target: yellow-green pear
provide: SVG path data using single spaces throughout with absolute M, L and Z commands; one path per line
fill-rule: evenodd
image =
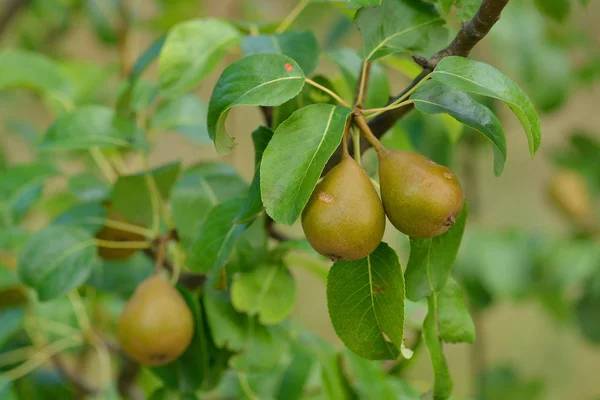
M 156 275 L 147 279 L 140 284 L 121 313 L 118 323 L 118 337 L 122 348 L 129 356 L 143 365 L 154 366 L 164 365 L 177 359 L 188 347 L 192 339 L 194 331 L 194 320 L 191 312 L 182 296 L 164 277 Z
M 381 196 L 386 215 L 392 224 L 401 232 L 412 237 L 421 238 L 428 238 L 440 235 L 447 231 L 454 223 L 463 208 L 464 199 L 460 183 L 454 174 L 446 167 L 438 164 L 424 156 L 416 152 L 393 150 L 381 146 L 377 150 L 379 161 L 379 172 Z
M 591 195 L 584 177 L 575 171 L 565 169 L 557 172 L 552 178 L 548 186 L 548 192 L 553 203 L 564 215 L 580 225 L 586 226 L 594 222 L 594 209 Z
M 315 188 L 302 214 L 302 226 L 307 239 L 313 248 L 319 253 L 328 257 L 333 260 L 343 259 L 348 260 L 357 260 L 365 257 L 375 250 L 380 243 L 384 233 L 385 225 L 385 214 L 379 197 L 365 171 L 349 156 L 344 156 L 341 162 L 325 175 L 321 182 Z

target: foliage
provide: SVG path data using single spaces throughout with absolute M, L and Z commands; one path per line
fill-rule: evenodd
M 160 13 L 147 21 L 118 1 L 33 1 L 23 9 L 11 48 L 0 50 L 0 102 L 10 101 L 26 91 L 42 101 L 53 121 L 46 126 L 32 128 L 21 120 L 7 128 L 29 146 L 36 159 L 29 163 L 13 163 L 4 147 L 0 151 L 0 398 L 74 398 L 75 392 L 104 399 L 124 397 L 140 391 L 148 398 L 217 398 L 452 399 L 453 381 L 444 352 L 444 343 L 474 343 L 480 334 L 472 317 L 503 300 L 537 299 L 559 323 L 572 322 L 591 343 L 600 343 L 600 251 L 597 245 L 600 189 L 600 144 L 582 131 L 573 132 L 569 146 L 554 155 L 555 164 L 582 177 L 591 206 L 583 224 L 564 204 L 557 204 L 573 228 L 570 237 L 508 229 L 495 230 L 472 223 L 478 205 L 469 202 L 447 233 L 431 238 L 408 238 L 409 256 L 403 270 L 404 250 L 389 239 L 363 260 L 337 260 L 331 265 L 303 240 L 283 235 L 299 218 L 321 176 L 339 160 L 340 145 L 352 135 L 355 158 L 377 183 L 375 158 L 360 145 L 361 132 L 373 144 L 373 134 L 390 148 L 420 152 L 450 168 L 461 155 L 467 162 L 488 143 L 493 147 L 493 174 L 500 177 L 507 161 L 507 145 L 498 106 L 504 103 L 522 125 L 532 158 L 542 144 L 539 111 L 551 112 L 559 108 L 577 86 L 598 76 L 598 54 L 585 54 L 585 70 L 576 75 L 568 53 L 590 39 L 575 40 L 554 25 L 567 22 L 575 5 L 567 0 L 511 2 L 490 34 L 495 51 L 511 54 L 495 66 L 466 57 L 487 31 L 477 33 L 470 49 L 452 42 L 450 33 L 469 34 L 456 20 L 470 20 L 477 12 L 501 12 L 506 2 L 491 0 L 398 0 L 300 1 L 283 20 L 267 24 L 203 17 L 193 1 L 156 1 Z M 188 349 L 174 362 L 158 367 L 139 366 L 121 354 L 115 341 L 115 323 L 128 298 L 153 271 L 170 277 L 193 315 L 195 333 Z M 330 322 L 346 348 L 341 351 L 301 326 L 291 317 L 294 305 L 310 294 L 299 291 L 294 270 L 300 266 L 325 280 Z M 222 156 L 234 151 L 255 156 L 251 183 L 224 161 L 202 158 L 190 167 L 175 159 L 157 166 L 148 161 L 159 137 L 166 134 L 182 135 L 194 149 L 215 149 Z M 119 48 L 119 65 L 95 65 L 62 57 L 44 37 L 68 32 L 76 14 L 107 48 Z M 480 370 L 479 398 L 541 398 L 543 383 L 525 380 L 509 367 Z M 363 38 L 335 49 L 328 45 L 341 41 L 344 29 L 332 29 L 326 44 L 319 30 L 305 30 L 298 15 L 311 9 L 348 24 Z M 404 373 L 422 344 L 427 348 L 434 377 L 426 394 Z M 240 106 L 253 107 L 265 117 L 263 125 L 232 127 L 226 120 Z M 156 40 L 132 63 L 127 37 L 135 30 L 149 32 Z M 390 102 L 389 74 L 400 73 L 416 81 Z M 98 378 L 71 367 L 92 351 L 97 354 Z M 194 90 L 217 77 L 210 98 L 200 98 Z M 236 144 L 251 131 L 254 150 Z M 390 129 L 380 129 L 379 121 L 393 119 Z M 392 239 L 407 237 L 388 226 Z M 329 61 L 338 69 L 322 68 Z M 514 29 L 529 23 L 532 29 Z

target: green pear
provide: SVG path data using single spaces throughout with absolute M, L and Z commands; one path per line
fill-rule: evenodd
M 194 331 L 194 319 L 185 301 L 178 291 L 163 277 L 156 275 L 147 279 L 140 284 L 121 313 L 118 323 L 118 336 L 122 349 L 133 359 L 144 365 L 155 366 L 164 365 L 177 359 L 188 347 L 192 339 Z
M 406 151 L 394 150 L 380 147 L 377 152 L 379 160 L 379 170 L 381 197 L 386 214 L 391 223 L 401 232 L 409 236 L 419 238 L 429 238 L 443 234 L 451 227 L 462 210 L 464 201 L 461 187 L 455 175 L 446 167 L 438 164 L 419 153 Z
M 375 250 L 380 243 L 385 229 L 385 216 L 382 204 L 368 176 L 355 160 L 349 156 L 345 156 L 340 163 L 331 170 L 315 188 L 302 214 L 302 226 L 307 239 L 313 248 L 319 253 L 328 257 L 333 260 L 343 259 L 348 260 L 357 260 L 365 257 Z

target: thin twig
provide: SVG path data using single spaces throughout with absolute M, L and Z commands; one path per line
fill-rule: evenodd
M 352 118 L 349 118 L 345 126 L 342 138 L 342 144 L 341 142 L 342 150 L 342 158 L 350 158 L 350 155 L 348 145 L 348 140 L 350 128 L 352 124 Z
M 359 81 L 356 89 L 355 100 L 355 107 L 362 107 L 363 102 L 365 99 L 368 87 L 369 80 L 371 69 L 372 64 L 367 61 L 363 61 L 361 69 L 361 73 Z
M 114 170 L 98 146 L 89 147 L 89 151 L 93 159 L 97 165 L 108 182 L 112 184 L 117 180 L 118 174 Z
M 155 274 L 158 274 L 164 266 L 166 249 L 166 245 L 169 239 L 165 239 L 165 236 L 161 236 L 160 238 L 159 236 L 159 241 L 157 247 L 155 261 Z
M 373 109 L 367 110 L 360 110 L 360 112 L 364 114 L 369 112 L 370 111 L 374 112 L 372 113 L 367 115 L 366 118 L 368 120 L 375 118 L 379 115 L 385 112 L 396 109 L 400 108 L 413 104 L 413 100 L 408 100 L 397 103 L 394 103 L 384 108 Z
M 120 18 L 119 23 L 118 46 L 120 63 L 121 75 L 124 78 L 128 77 L 131 71 L 132 63 L 129 52 L 130 28 L 131 17 L 127 5 L 127 0 L 119 0 L 119 14 Z
M 93 239 L 97 247 L 109 248 L 118 249 L 144 249 L 148 248 L 152 246 L 152 242 L 146 241 L 114 241 L 99 239 Z
M 203 285 L 207 278 L 205 274 L 201 273 L 181 272 L 179 277 L 177 283 L 191 290 L 197 289 Z M 176 269 L 171 262 L 167 259 L 165 259 L 163 264 L 164 268 L 171 272 L 172 272 Z M 144 253 L 153 259 L 156 259 L 157 255 L 155 251 L 151 248 L 144 249 Z
M 364 116 L 360 113 L 360 109 L 355 108 L 354 115 L 354 120 L 356 124 L 362 132 L 367 140 L 376 151 L 377 153 L 381 153 L 385 151 L 385 147 L 381 143 L 375 136 L 371 130 Z
M 284 234 L 279 232 L 275 229 L 275 225 L 274 221 L 271 217 L 267 215 L 265 221 L 265 225 L 268 235 L 272 238 L 276 240 L 281 242 L 284 241 L 291 240 L 291 238 Z
M 140 370 L 140 365 L 127 357 L 123 357 L 122 364 L 117 381 L 117 387 L 120 395 L 124 398 L 129 398 L 137 400 L 144 398 L 143 394 L 138 387 L 135 386 L 135 381 Z
M 55 369 L 61 376 L 72 384 L 82 397 L 86 397 L 90 395 L 96 394 L 99 390 L 98 388 L 92 385 L 76 374 L 70 371 L 60 356 L 56 353 L 51 359 Z
M 331 90 L 327 88 L 308 78 L 305 78 L 305 82 L 319 89 L 328 94 L 332 97 L 340 104 L 346 107 L 350 107 L 347 102 L 344 101 L 341 97 Z
M 285 32 L 297 17 L 304 9 L 310 2 L 312 0 L 301 0 L 282 21 L 276 30 L 276 33 L 281 33 Z

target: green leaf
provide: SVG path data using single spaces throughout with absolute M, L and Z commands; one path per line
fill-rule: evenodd
M 109 184 L 95 175 L 88 173 L 83 173 L 69 177 L 68 184 L 69 191 L 75 195 L 79 201 L 84 202 L 103 201 L 109 198 L 111 189 Z
M 50 226 L 38 232 L 31 237 L 19 254 L 18 263 L 18 273 L 22 282 L 36 290 L 40 301 L 47 301 L 61 296 L 74 289 L 86 281 L 94 268 L 100 261 L 97 255 L 94 238 L 86 231 L 76 227 L 64 226 Z
M 252 315 L 258 315 L 259 321 L 263 324 L 275 324 L 286 318 L 292 310 L 296 297 L 295 282 L 287 268 L 281 264 L 263 264 L 250 271 L 235 275 L 231 287 L 231 298 L 232 304 L 236 310 Z
M 376 7 L 381 5 L 382 0 L 310 0 L 314 3 L 328 3 L 332 4 L 337 5 L 342 9 L 356 9 L 364 7 Z M 349 14 L 350 16 L 353 14 Z
M 199 234 L 207 215 L 214 206 L 230 198 L 245 194 L 248 187 L 246 183 L 230 165 L 212 162 L 200 165 L 187 170 L 173 188 L 171 202 L 174 222 L 185 247 Z
M 72 101 L 76 104 L 82 104 L 95 103 L 101 100 L 107 89 L 106 81 L 113 79 L 116 74 L 116 64 L 111 68 L 95 62 L 91 60 L 73 59 L 63 60 L 60 63 L 60 68 L 62 72 L 68 79 L 72 87 L 71 94 Z M 64 104 L 60 107 L 64 108 L 68 104 Z
M 286 56 L 277 54 L 256 54 L 244 58 L 228 66 L 222 73 L 212 92 L 208 113 L 208 130 L 218 152 L 222 154 L 229 153 L 236 144 L 229 136 L 225 128 L 225 121 L 231 108 L 235 106 L 277 106 L 296 96 L 303 89 L 305 76 L 302 70 L 294 60 Z
M 457 12 L 457 16 L 460 21 L 466 21 L 471 20 L 479 9 L 482 3 L 482 0 L 455 0 Z
M 458 252 L 464 231 L 468 212 L 466 202 L 463 210 L 453 226 L 445 233 L 436 237 L 424 239 L 410 237 L 410 255 L 404 276 L 406 280 L 406 297 L 412 301 L 418 301 L 434 292 L 441 290 L 446 284 Z
M 121 99 L 125 96 L 128 96 L 127 92 L 131 90 L 130 98 L 128 98 L 130 110 L 134 113 L 133 115 L 127 115 L 124 110 L 120 109 L 121 104 L 117 104 L 117 108 L 120 116 L 127 117 L 133 121 L 135 120 L 135 114 L 141 112 L 146 109 L 149 108 L 156 99 L 158 95 L 158 86 L 154 82 L 142 79 L 138 79 L 129 83 L 129 85 L 124 87 L 123 91 L 118 98 Z
M 381 7 L 369 8 L 362 8 L 356 13 L 355 21 L 360 31 L 364 41 L 360 54 L 363 59 L 370 61 L 398 52 L 417 52 L 426 48 L 432 33 L 443 25 L 443 20 L 439 15 L 433 5 L 420 0 L 383 0 Z
M 448 14 L 450 12 L 451 8 L 455 1 L 456 0 L 439 0 L 438 2 L 440 3 L 442 10 L 444 14 Z
M 147 256 L 140 252 L 137 252 L 130 257 L 124 260 L 102 260 L 102 262 L 95 265 L 87 282 L 90 285 L 102 291 L 110 293 L 116 293 L 125 296 L 130 296 L 135 290 L 140 283 L 152 275 L 154 271 L 154 263 Z
M 326 399 L 355 400 L 359 398 L 355 392 L 345 373 L 344 362 L 343 356 L 335 351 L 332 346 L 316 335 L 304 330 L 290 329 L 289 335 L 293 342 L 297 343 L 316 357 L 320 365 L 321 372 L 320 376 L 323 387 L 323 391 Z
M 278 400 L 298 400 L 302 399 L 305 387 L 315 363 L 313 355 L 307 350 L 298 345 L 292 344 L 291 360 L 282 375 L 275 397 Z
M 20 330 L 24 324 L 25 320 L 25 312 L 20 308 L 4 308 L 0 310 L 0 348 L 2 348 L 6 342 Z M 0 390 L 2 385 L 0 384 Z
M 130 73 L 130 81 L 136 80 L 141 77 L 142 73 L 146 70 L 159 55 L 161 52 L 163 47 L 166 40 L 166 36 L 161 36 L 154 40 L 139 57 L 136 61 Z
M 16 286 L 19 286 L 20 282 L 15 272 L 10 268 L 0 263 L 0 292 L 1 292 Z
M 533 156 L 539 147 L 541 139 L 540 123 L 539 118 L 531 101 L 521 89 L 512 80 L 490 65 L 480 62 L 461 57 L 450 56 L 442 59 L 432 74 L 431 78 L 460 91 L 464 91 L 498 99 L 507 104 L 515 114 L 521 123 L 527 135 L 530 153 Z
M 130 73 L 128 81 L 126 85 L 117 100 L 116 108 L 119 115 L 126 116 L 130 116 L 130 111 L 139 111 L 139 107 L 135 107 L 136 99 L 139 95 L 139 91 L 145 86 L 143 81 L 140 79 L 143 73 L 159 55 L 163 47 L 166 37 L 162 36 L 153 41 L 140 56 L 134 65 Z M 158 87 L 154 84 L 154 97 L 158 94 Z
M 381 6 L 382 0 L 347 0 L 347 4 L 346 7 L 349 8 L 374 7 Z
M 524 380 L 512 367 L 506 366 L 497 366 L 484 371 L 483 372 L 478 386 L 481 388 L 481 397 L 487 400 L 503 400 L 507 399 L 516 400 L 540 400 L 546 398 L 546 392 L 543 383 L 537 380 Z
M 171 189 L 176 181 L 180 171 L 180 162 L 173 162 L 154 169 L 148 173 L 142 172 L 132 175 L 120 176 L 115 184 L 112 197 L 112 208 L 132 223 L 148 226 L 152 223 L 152 216 L 153 212 L 151 200 L 152 196 L 149 186 L 150 177 L 152 177 L 163 201 L 169 200 Z
M 196 272 L 201 272 L 218 274 L 229 258 L 236 241 L 248 226 L 248 223 L 236 224 L 235 219 L 245 199 L 240 197 L 230 199 L 212 208 L 208 214 L 205 222 L 199 234 L 192 243 L 189 254 L 189 264 L 191 269 Z
M 570 14 L 571 10 L 571 0 L 535 0 L 535 3 L 540 12 L 551 18 L 556 21 L 561 23 L 567 20 Z
M 229 261 L 227 264 L 227 271 L 230 276 L 238 272 L 244 272 L 251 271 L 259 265 L 267 260 L 268 242 L 269 237 L 267 231 L 264 217 L 261 216 L 254 219 L 240 236 L 236 243 Z
M 71 91 L 69 79 L 63 73 L 55 62 L 40 54 L 21 50 L 5 49 L 0 52 L 0 90 L 23 87 L 62 98 L 69 98 Z
M 33 164 L 24 164 L 16 165 L 0 171 L 0 226 L 9 225 L 13 223 L 17 223 L 26 213 L 29 209 L 40 197 L 43 184 L 47 179 L 56 174 L 55 168 L 49 165 L 40 163 Z
M 424 342 L 429 352 L 433 368 L 434 376 L 433 399 L 438 400 L 448 399 L 452 393 L 453 388 L 453 384 L 442 348 L 442 344 L 437 331 L 437 324 L 436 295 L 434 292 L 428 299 L 428 307 L 429 311 L 423 323 L 423 329 L 422 333 Z
M 294 59 L 303 71 L 305 75 L 310 75 L 315 69 L 318 63 L 319 51 L 319 45 L 317 39 L 312 31 L 291 31 L 280 34 L 248 36 L 243 38 L 241 44 L 242 51 L 245 56 L 264 53 L 278 54 L 282 54 Z
M 329 52 L 328 55 L 341 71 L 347 86 L 347 90 L 350 96 L 347 100 L 352 101 L 361 72 L 361 68 L 362 62 L 355 50 L 342 48 Z M 373 63 L 371 67 L 371 73 L 364 103 L 365 108 L 375 108 L 384 107 L 388 103 L 390 95 L 390 89 L 385 69 L 378 63 Z
M 202 144 L 210 143 L 206 123 L 207 109 L 206 105 L 193 95 L 188 94 L 163 102 L 158 106 L 150 123 L 153 130 L 170 131 L 176 131 L 196 142 Z
M 176 360 L 164 366 L 152 368 L 152 371 L 164 380 L 171 388 L 175 389 L 181 393 L 187 393 L 191 394 L 201 387 L 205 378 L 209 372 L 209 359 L 207 338 L 205 336 L 205 323 L 199 299 L 190 291 L 180 286 L 176 287 L 184 299 L 194 318 L 194 335 L 189 346 L 183 354 Z
M 165 97 L 174 97 L 192 89 L 207 75 L 212 71 L 225 55 L 228 49 L 236 43 L 240 38 L 238 31 L 226 21 L 215 19 L 198 19 L 179 23 L 169 32 L 159 57 L 159 80 L 161 95 Z
M 91 202 L 89 203 L 80 203 L 68 209 L 56 217 L 52 222 L 53 225 L 71 226 L 75 226 L 87 231 L 92 234 L 96 233 L 103 227 L 105 219 L 107 218 L 107 211 L 105 206 L 99 202 Z
M 404 281 L 397 255 L 387 244 L 382 243 L 370 256 L 357 261 L 339 261 L 334 263 L 329 273 L 327 281 L 327 296 L 329 313 L 334 328 L 337 334 L 347 347 L 359 356 L 370 359 L 397 359 L 402 344 L 404 319 Z
M 248 197 L 236 219 L 237 223 L 250 221 L 263 211 L 263 205 L 260 187 L 260 167 L 262 160 L 263 154 L 273 135 L 273 131 L 271 129 L 261 126 L 252 133 L 252 138 L 255 150 L 255 173 L 249 190 Z
M 349 362 L 348 365 L 350 374 L 354 377 L 355 386 L 362 399 L 396 399 L 397 397 L 390 378 L 381 367 L 379 363 L 361 358 L 346 350 L 344 354 Z
M 558 27 L 553 23 L 544 18 L 536 8 L 533 1 L 525 2 L 511 2 L 502 13 L 502 17 L 490 33 L 491 39 L 494 44 L 494 51 L 500 54 L 506 54 L 510 51 L 511 57 L 504 57 L 500 59 L 499 69 L 515 78 L 522 86 L 540 112 L 550 112 L 555 110 L 567 100 L 577 77 L 572 59 L 568 54 L 570 45 L 565 35 L 561 40 L 551 33 Z M 522 30 L 521 26 L 527 26 L 528 30 Z M 568 29 L 560 31 L 566 33 Z M 551 4 L 553 0 L 547 1 Z
M 30 233 L 20 226 L 13 226 L 9 227 L 3 227 L 0 231 L 0 252 L 4 251 L 8 252 L 16 250 L 22 246 L 27 240 L 30 235 Z
M 315 104 L 303 108 L 297 111 L 276 129 L 275 134 L 265 150 L 261 167 L 261 188 L 262 198 L 268 214 L 276 221 L 283 224 L 291 225 L 299 217 L 311 194 L 326 163 L 340 143 L 346 122 L 351 110 L 344 107 L 322 104 Z
M 491 142 L 494 153 L 494 174 L 499 177 L 502 173 L 506 159 L 506 140 L 500 122 L 491 110 L 482 104 L 477 102 L 465 93 L 454 90 L 435 81 L 428 81 L 421 85 L 411 97 L 417 109 L 422 112 L 428 114 L 437 114 L 442 113 L 447 114 L 464 124 L 480 132 Z
M 473 343 L 475 340 L 475 327 L 464 301 L 461 288 L 454 279 L 449 278 L 445 286 L 437 295 L 437 301 L 438 323 L 439 334 L 442 340 L 453 343 L 462 342 Z
M 473 229 L 464 238 L 456 264 L 455 271 L 463 284 L 466 290 L 473 289 L 469 296 L 471 299 L 476 298 L 482 306 L 494 298 L 505 299 L 519 299 L 531 292 L 531 288 L 537 281 L 535 266 L 535 254 L 531 251 L 539 246 L 538 241 L 530 235 L 517 230 L 491 230 Z
M 113 109 L 105 106 L 95 105 L 89 105 L 81 107 L 70 113 L 60 116 L 47 130 L 40 145 L 40 150 L 86 150 L 94 145 L 102 148 L 112 148 L 129 147 L 146 149 L 148 145 L 143 132 L 133 122 L 116 115 Z
M 259 371 L 269 370 L 278 364 L 282 353 L 285 349 L 285 342 L 275 336 L 272 329 L 258 323 L 257 318 L 235 311 L 229 300 L 227 292 L 215 290 L 208 286 L 204 298 L 204 303 L 207 315 L 207 321 L 212 333 L 215 342 L 218 347 L 225 347 L 237 353 L 230 359 L 230 366 L 237 370 L 255 373 Z
M 118 22 L 119 20 L 119 5 L 115 2 L 111 1 L 93 0 L 85 0 L 83 3 L 83 7 L 86 15 L 89 19 L 98 37 L 102 40 L 108 43 L 116 43 L 119 38 Z
M 596 344 L 600 343 L 600 270 L 596 270 L 596 272 L 592 277 L 588 278 L 581 296 L 577 301 L 575 305 L 575 313 L 576 321 L 583 335 L 590 341 Z

